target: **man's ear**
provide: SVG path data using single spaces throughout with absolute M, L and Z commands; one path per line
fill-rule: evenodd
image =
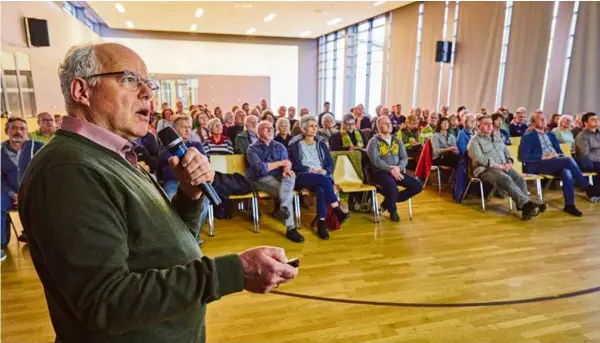
M 87 81 L 82 78 L 77 77 L 72 79 L 70 86 L 70 95 L 73 101 L 76 103 L 88 106 L 90 106 L 91 90 Z

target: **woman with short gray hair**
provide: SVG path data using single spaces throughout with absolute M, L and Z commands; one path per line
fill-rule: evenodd
M 321 122 L 323 127 L 320 129 L 317 135 L 324 140 L 324 141 L 327 145 L 329 148 L 329 139 L 335 134 L 339 132 L 339 130 L 335 128 L 335 126 L 336 122 L 334 117 L 330 113 L 326 113 L 322 118 Z
M 317 118 L 311 115 L 302 116 L 300 123 L 303 133 L 294 137 L 290 143 L 290 153 L 289 158 L 292 163 L 292 167 L 296 174 L 296 189 L 307 189 L 316 193 L 317 203 L 317 234 L 322 239 L 329 239 L 325 220 L 327 216 L 327 210 L 330 206 L 341 225 L 351 216 L 347 213 L 342 211 L 339 205 L 339 201 L 333 188 L 333 182 L 332 178 L 333 168 L 333 160 L 325 142 L 317 136 L 318 129 Z
M 276 128 L 277 134 L 274 139 L 274 140 L 283 144 L 286 148 L 286 150 L 289 146 L 289 143 L 292 138 L 292 136 L 290 132 L 290 121 L 286 118 L 283 117 L 276 120 Z
M 207 156 L 216 155 L 229 155 L 234 154 L 234 149 L 233 144 L 229 138 L 223 134 L 223 125 L 219 118 L 213 118 L 208 121 L 207 125 L 207 129 L 210 135 L 204 142 L 204 149 Z
M 575 142 L 574 136 L 571 130 L 573 119 L 573 117 L 569 115 L 562 115 L 559 119 L 557 127 L 552 130 L 552 131 L 561 144 L 563 143 L 567 143 L 571 146 L 573 146 Z

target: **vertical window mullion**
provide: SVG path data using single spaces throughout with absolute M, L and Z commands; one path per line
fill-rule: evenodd
M 458 31 L 459 11 L 460 1 L 456 1 L 455 4 L 454 22 L 453 27 L 453 35 L 452 46 L 451 61 L 449 71 L 449 76 L 447 100 L 447 106 L 451 106 L 452 85 L 453 81 L 453 75 L 455 55 L 456 44 Z
M 373 28 L 372 24 L 373 22 L 371 19 L 368 31 L 367 48 L 366 71 L 366 77 L 365 81 L 366 85 L 365 90 L 365 102 L 364 106 L 368 112 L 370 100 L 370 82 L 371 70 L 372 48 L 372 34 Z
M 415 63 L 415 68 L 413 86 L 413 99 L 412 106 L 413 108 L 417 106 L 418 96 L 418 90 L 420 69 L 420 65 L 422 44 L 423 23 L 424 5 L 424 1 L 421 1 L 419 7 L 419 12 L 417 34 L 417 43 Z
M 444 62 L 439 62 L 439 69 L 438 88 L 436 106 L 436 110 L 440 108 L 441 106 L 441 97 L 443 78 L 443 70 Z M 445 3 L 444 21 L 443 25 L 442 36 L 442 41 L 446 40 L 449 11 L 449 0 L 446 0 Z
M 510 30 L 511 26 L 512 14 L 513 2 L 507 0 L 505 10 L 505 15 L 502 44 L 498 76 L 496 94 L 495 108 L 497 108 L 501 105 L 503 90 L 505 71 L 506 66 L 507 54 L 509 46 L 510 38 Z M 485 106 L 485 103 L 480 105 Z
M 578 16 L 580 1 L 575 1 L 574 4 L 572 17 L 566 54 L 565 55 L 565 62 L 562 80 L 559 104 L 558 113 L 563 113 L 564 103 L 569 72 L 573 46 Z

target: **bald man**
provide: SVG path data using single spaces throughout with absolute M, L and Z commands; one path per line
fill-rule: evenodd
M 148 78 L 147 66 L 133 50 L 119 44 L 108 43 L 70 48 L 59 68 L 59 77 L 68 115 L 53 139 L 35 156 L 23 179 L 20 191 L 19 214 L 25 230 L 30 239 L 29 246 L 33 262 L 43 285 L 57 342 L 65 343 L 78 342 L 144 343 L 163 342 L 205 342 L 205 317 L 207 304 L 229 294 L 243 290 L 264 293 L 295 277 L 297 270 L 288 265 L 283 249 L 266 247 L 214 258 L 204 257 L 195 240 L 205 197 L 198 185 L 213 182 L 214 173 L 206 157 L 193 147 L 180 159 L 172 156 L 168 161 L 179 184 L 173 199 L 169 200 L 151 176 L 138 166 L 132 142 L 147 134 L 151 99 L 159 86 Z
M 544 114 L 536 111 L 532 115 L 531 122 L 532 126 L 532 130 L 523 136 L 519 148 L 519 157 L 523 163 L 523 173 L 554 175 L 561 178 L 563 184 L 562 187 L 565 204 L 564 211 L 569 214 L 580 217 L 584 214 L 575 207 L 575 196 L 574 187 L 577 186 L 584 190 L 590 199 L 600 196 L 600 189 L 589 184 L 587 178 L 583 176 L 580 169 L 574 159 L 570 157 L 566 157 L 563 153 L 557 138 L 552 132 L 545 132 L 546 128 L 546 118 Z

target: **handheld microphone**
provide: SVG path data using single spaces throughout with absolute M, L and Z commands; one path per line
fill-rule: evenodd
M 158 132 L 158 137 L 162 144 L 172 155 L 177 156 L 180 160 L 180 164 L 182 159 L 188 150 L 180 136 L 177 133 L 172 127 L 166 127 Z M 211 184 L 201 183 L 199 186 L 203 192 L 209 199 L 213 206 L 218 206 L 222 202 L 219 196 L 216 192 Z

